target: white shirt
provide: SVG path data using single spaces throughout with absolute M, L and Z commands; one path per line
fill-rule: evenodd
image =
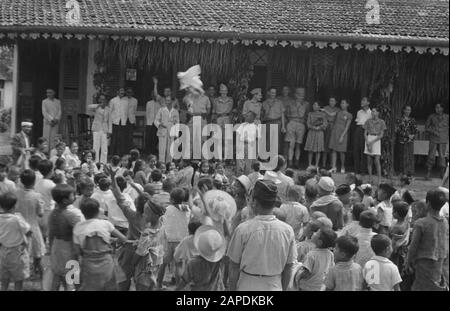
M 117 96 L 113 98 L 110 101 L 109 105 L 111 109 L 111 113 L 110 117 L 111 117 L 112 124 L 117 125 L 126 125 L 128 117 L 129 103 L 129 102 L 128 98 L 124 96 L 125 97 L 119 98 L 121 97 Z
M 42 112 L 44 119 L 47 123 L 49 123 L 53 120 L 60 120 L 61 118 L 61 105 L 60 100 L 59 100 L 55 98 L 52 100 L 48 98 L 47 98 L 42 101 Z
M 125 228 L 128 228 L 128 221 L 127 219 L 118 205 L 114 195 L 111 190 L 103 191 L 98 189 L 92 194 L 91 198 L 98 201 L 100 205 L 100 209 L 108 212 L 108 218 L 114 225 Z
M 393 291 L 395 285 L 400 283 L 402 280 L 398 269 L 396 265 L 391 261 L 387 258 L 379 256 L 375 256 L 365 264 L 363 271 L 363 276 L 371 291 Z
M 42 195 L 42 198 L 44 202 L 44 210 L 46 211 L 50 211 L 54 209 L 55 203 L 52 196 L 51 191 L 56 185 L 52 180 L 44 178 L 35 184 L 34 190 Z
M 157 101 L 152 100 L 146 103 L 146 125 L 149 126 L 153 125 L 156 115 L 158 111 L 161 107 L 160 103 Z
M 80 245 L 82 248 L 86 237 L 98 236 L 102 238 L 105 243 L 109 244 L 110 242 L 111 233 L 115 230 L 114 226 L 111 222 L 107 220 L 94 218 L 95 219 L 91 219 L 79 222 L 76 224 L 73 230 L 73 239 L 74 243 Z
M 446 218 L 449 218 L 449 204 L 447 201 L 442 207 L 440 211 L 439 215 Z
M 370 108 L 366 111 L 363 109 L 362 109 L 357 112 L 357 116 L 355 120 L 356 124 L 362 126 L 366 123 L 366 121 L 372 117 L 371 113 L 371 109 Z

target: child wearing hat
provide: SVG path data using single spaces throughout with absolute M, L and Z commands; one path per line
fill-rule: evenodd
M 224 289 L 221 265 L 221 260 L 225 254 L 226 250 L 226 241 L 222 234 L 213 227 L 208 225 L 204 225 L 198 228 L 194 236 L 193 242 L 199 254 L 191 259 L 189 261 L 178 285 L 176 290 L 182 290 L 189 284 L 192 291 L 223 291 Z

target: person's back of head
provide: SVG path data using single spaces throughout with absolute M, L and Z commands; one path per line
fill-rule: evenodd
M 166 192 L 169 193 L 177 186 L 172 178 L 167 178 L 163 181 L 162 186 L 162 190 Z
M 402 201 L 397 201 L 393 203 L 393 215 L 394 219 L 396 219 L 400 221 L 403 221 L 406 217 L 408 214 L 409 210 L 409 206 L 406 202 Z
M 301 186 L 305 186 L 308 179 L 308 177 L 306 173 L 304 172 L 300 172 L 297 176 L 297 184 Z
M 359 217 L 359 223 L 362 228 L 371 229 L 373 228 L 377 221 L 376 215 L 371 211 L 370 210 L 366 210 L 361 213 Z
M 348 235 L 345 235 L 338 237 L 335 242 L 336 246 L 336 249 L 345 254 L 346 260 L 344 261 L 348 261 L 351 260 L 353 256 L 355 256 L 359 249 L 358 241 L 355 237 Z
M 34 186 L 36 178 L 35 172 L 33 170 L 29 169 L 25 169 L 21 174 L 20 176 L 20 180 L 22 184 L 23 184 L 25 188 L 31 188 Z
M 39 171 L 44 177 L 48 177 L 49 175 L 53 170 L 53 163 L 49 160 L 41 160 L 38 165 L 38 169 Z
M 409 205 L 410 205 L 414 202 L 416 201 L 414 199 L 409 191 L 405 191 L 402 196 L 401 199 Z
M 319 175 L 322 177 L 330 177 L 331 179 L 332 175 L 328 170 L 324 169 L 320 169 L 319 171 Z
M 118 186 L 121 192 L 123 192 L 127 187 L 127 183 L 124 177 L 122 176 L 117 176 L 116 179 L 117 186 Z
M 285 167 L 286 163 L 286 161 L 284 157 L 285 156 L 279 155 L 277 157 L 277 165 L 274 170 L 272 171 L 277 172 L 281 170 Z
M 202 225 L 201 222 L 195 221 L 191 221 L 188 225 L 188 229 L 189 235 L 195 235 L 195 233 L 200 226 Z
M 174 188 L 170 193 L 170 199 L 173 204 L 180 204 L 184 202 L 185 194 L 184 190 L 181 188 Z
M 306 225 L 305 230 L 305 235 L 307 239 L 311 239 L 312 235 L 316 232 L 321 229 L 322 224 L 318 221 L 316 220 L 312 220 Z
M 120 156 L 116 155 L 114 155 L 111 160 L 111 162 L 112 166 L 116 167 L 120 165 L 121 160 Z
M 372 196 L 373 194 L 372 186 L 369 184 L 365 184 L 361 185 L 361 187 L 362 190 L 364 195 L 367 196 Z
M 60 157 L 61 158 L 56 159 L 55 164 L 55 169 L 62 170 L 64 169 L 64 164 L 65 166 L 66 160 L 64 158 Z
M 295 175 L 295 173 L 293 169 L 289 168 L 287 170 L 286 168 L 285 175 L 293 179 Z
M 318 190 L 317 183 L 313 182 L 309 182 L 309 180 L 308 180 L 305 186 L 305 198 L 311 200 L 315 199 L 318 195 Z
M 104 178 L 107 178 L 107 175 L 106 174 L 102 172 L 103 173 L 99 173 L 95 175 L 94 176 L 94 182 L 97 186 L 98 185 L 100 180 Z
M 334 247 L 337 236 L 336 231 L 335 233 L 332 229 L 326 228 L 321 228 L 318 233 L 315 234 L 319 235 L 317 237 L 316 244 L 317 248 L 324 249 Z
M 2 208 L 5 212 L 9 212 L 13 210 L 15 208 L 17 201 L 17 197 L 15 193 L 11 192 L 7 192 L 1 195 L 0 196 L 0 208 Z
M 371 240 L 371 247 L 375 255 L 379 256 L 388 257 L 390 252 L 389 251 L 391 248 L 392 243 L 391 239 L 387 236 L 383 234 L 378 234 L 374 236 L 373 236 Z
M 203 177 L 199 178 L 197 185 L 199 189 L 203 189 L 205 186 L 207 190 L 212 190 L 214 187 L 213 179 L 209 177 Z
M 98 201 L 94 199 L 89 198 L 85 198 L 87 199 L 82 200 L 80 205 L 80 209 L 86 220 L 96 218 L 98 215 L 100 210 L 100 206 Z
M 254 172 L 259 172 L 260 170 L 260 162 L 257 162 L 257 161 L 253 163 L 252 164 L 251 166 Z
M 79 194 L 83 194 L 83 195 L 88 192 L 91 193 L 92 193 L 95 186 L 93 181 L 90 178 L 86 177 L 81 177 L 77 183 L 77 189 L 79 193 Z
M 296 185 L 292 185 L 288 187 L 287 196 L 288 201 L 291 202 L 299 202 L 303 199 L 304 195 L 304 188 L 300 186 Z
M 37 155 L 32 155 L 29 160 L 29 168 L 33 170 L 33 171 L 37 171 L 38 169 L 39 163 L 41 160 L 41 158 Z
M 102 191 L 108 191 L 110 189 L 111 183 L 110 179 L 107 177 L 102 177 L 98 182 L 99 189 Z
M 333 224 L 331 220 L 327 217 L 321 217 L 317 218 L 317 220 L 321 225 L 321 229 L 322 228 L 332 229 L 333 228 Z
M 361 213 L 369 209 L 362 203 L 357 203 L 353 205 L 352 210 L 352 219 L 355 221 L 359 221 Z
M 444 192 L 442 190 L 438 189 L 432 189 L 427 192 L 426 197 L 426 203 L 429 208 L 430 209 L 436 212 L 439 212 L 444 204 L 446 203 L 446 196 Z
M 151 182 L 155 183 L 156 182 L 161 182 L 162 178 L 162 173 L 159 169 L 155 169 L 151 172 L 150 177 Z
M 64 184 L 57 184 L 51 191 L 52 196 L 54 201 L 59 205 L 64 206 L 66 206 L 73 203 L 68 200 L 73 196 L 74 190 L 70 185 Z

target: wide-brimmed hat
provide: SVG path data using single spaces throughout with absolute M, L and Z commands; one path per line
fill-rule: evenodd
M 215 227 L 206 225 L 202 225 L 196 230 L 193 241 L 195 247 L 200 254 L 203 258 L 210 262 L 217 262 L 221 260 L 225 254 L 226 250 L 226 241 L 222 234 L 218 231 Z
M 235 179 L 238 180 L 240 182 L 245 189 L 248 194 L 251 189 L 252 185 L 252 184 L 249 178 L 245 175 L 242 175 Z
M 276 184 L 280 184 L 282 182 L 278 177 L 277 173 L 276 173 L 272 171 L 266 171 L 264 175 L 263 180 L 270 180 L 274 182 Z
M 237 209 L 236 203 L 233 197 L 229 194 L 223 191 L 219 190 L 208 190 L 203 196 L 204 203 L 209 216 L 215 221 L 228 220 L 229 222 L 236 213 Z

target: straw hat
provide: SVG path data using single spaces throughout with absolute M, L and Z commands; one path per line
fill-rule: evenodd
M 210 262 L 217 262 L 221 260 L 225 254 L 226 250 L 226 243 L 225 239 L 220 232 L 216 230 L 213 226 L 203 225 L 196 230 L 193 241 L 194 245 L 200 254 L 203 258 Z
M 229 194 L 223 191 L 219 190 L 210 190 L 205 193 L 203 197 L 206 207 L 208 214 L 214 221 L 219 221 L 226 220 L 230 221 L 235 214 L 237 210 L 236 202 L 233 197 Z
M 274 182 L 276 184 L 280 184 L 282 182 L 278 177 L 277 173 L 276 173 L 272 171 L 266 171 L 264 176 L 263 179 L 264 180 L 270 180 Z

